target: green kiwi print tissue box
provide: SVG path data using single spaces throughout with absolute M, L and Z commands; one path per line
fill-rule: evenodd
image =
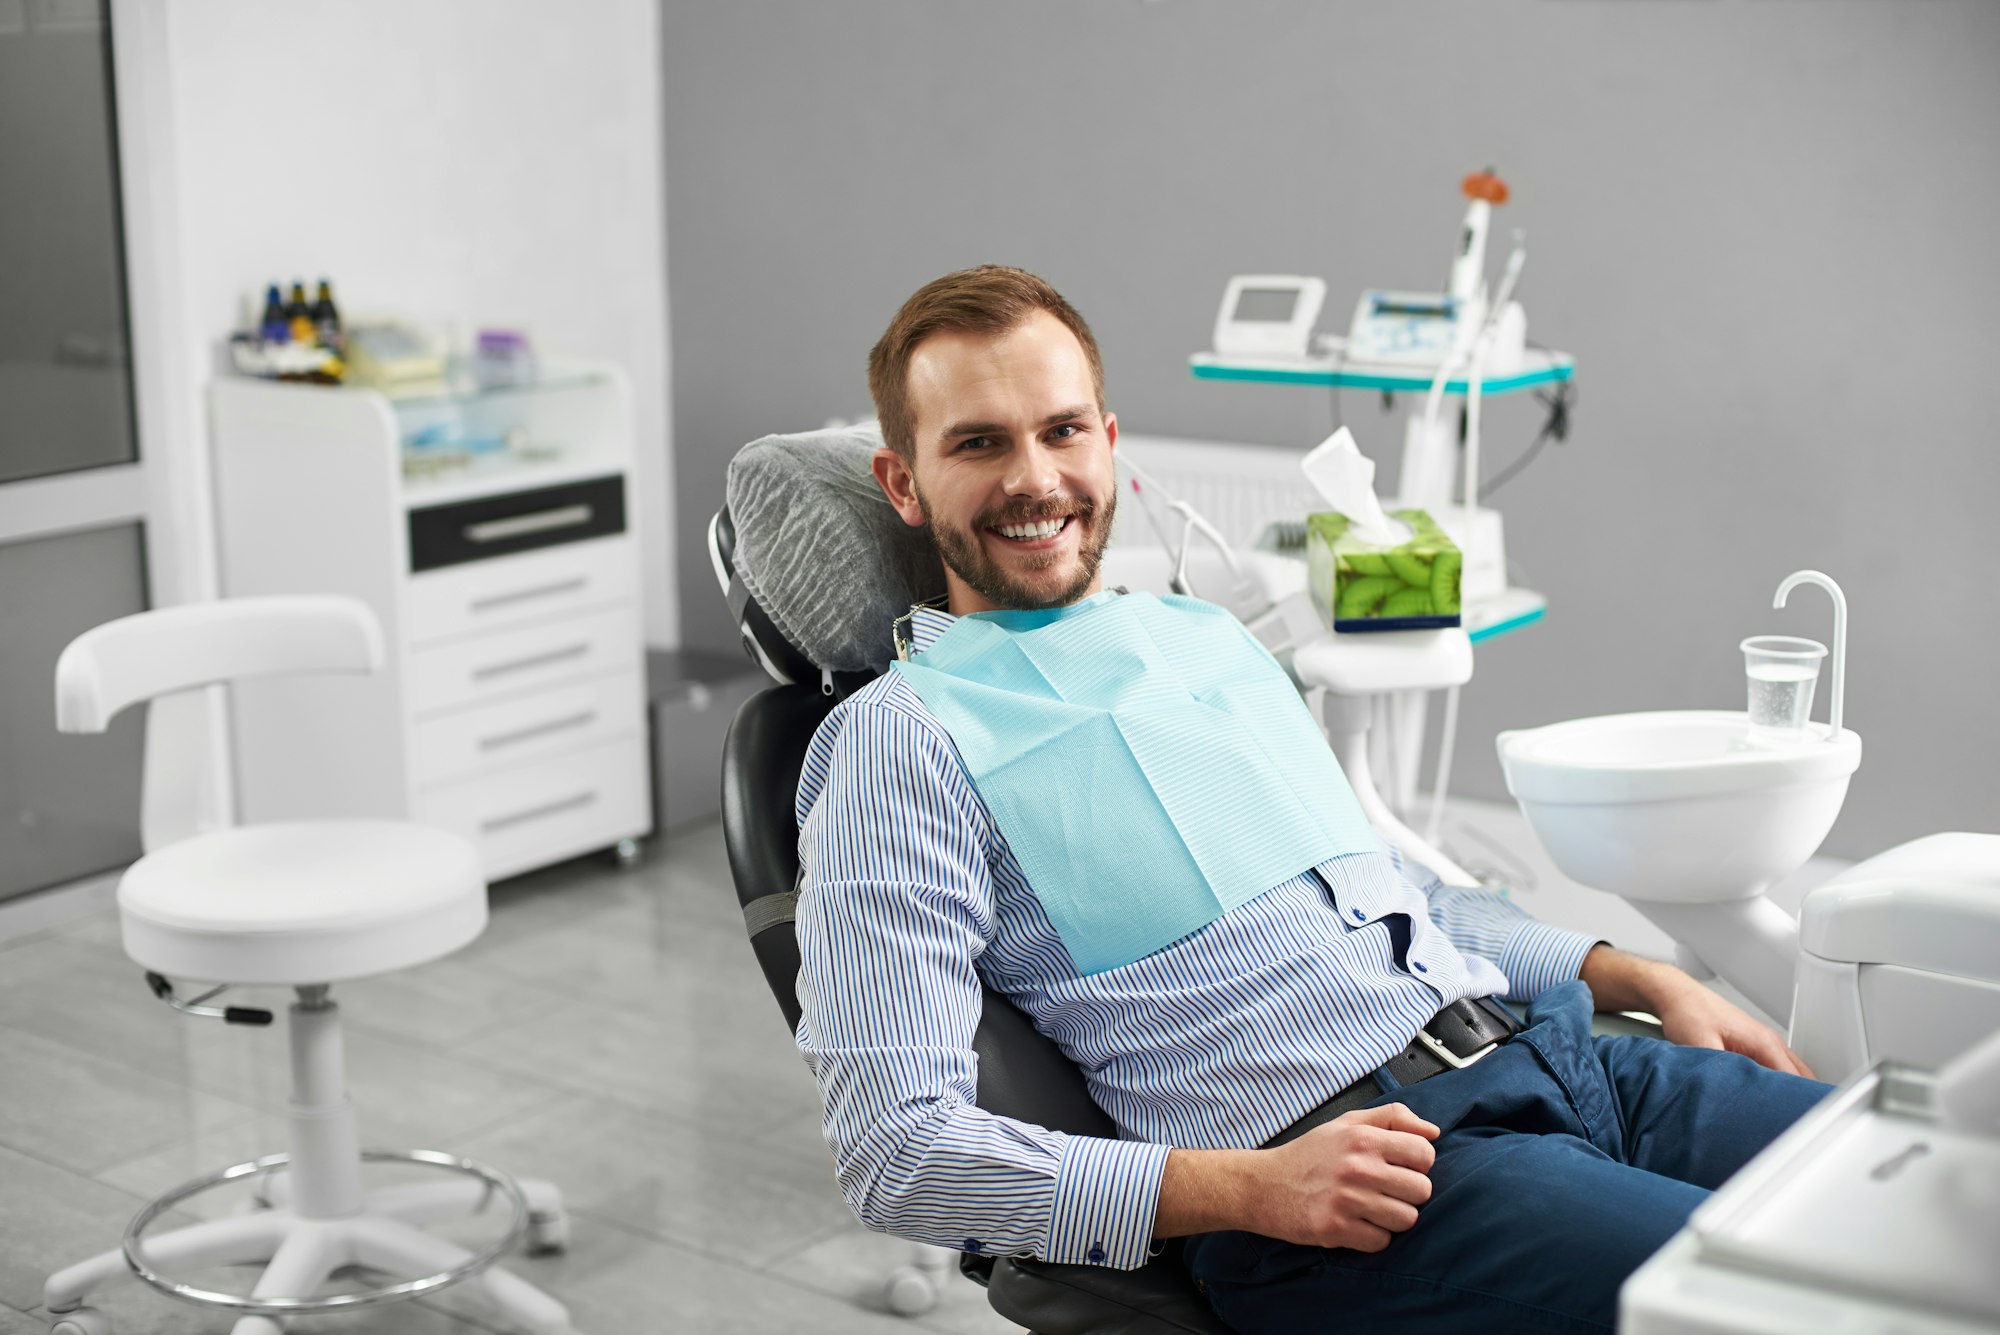
M 1413 535 L 1401 545 L 1386 548 L 1363 542 L 1352 533 L 1349 518 L 1337 513 L 1314 513 L 1307 518 L 1307 557 L 1311 592 L 1318 609 L 1336 632 L 1380 631 L 1460 627 L 1462 553 L 1424 509 L 1404 509 L 1390 512 L 1390 517 L 1409 525 Z

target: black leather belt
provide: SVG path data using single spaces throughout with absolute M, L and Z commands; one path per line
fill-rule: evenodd
M 1455 1001 L 1437 1013 L 1414 1037 L 1404 1049 L 1381 1066 L 1402 1085 L 1411 1085 L 1438 1074 L 1474 1063 L 1524 1027 L 1505 1006 L 1490 997 Z M 1287 1143 L 1319 1125 L 1380 1098 L 1384 1091 L 1371 1071 L 1265 1142 L 1267 1148 Z

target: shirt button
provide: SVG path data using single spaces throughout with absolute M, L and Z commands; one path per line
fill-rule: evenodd
M 1359 908 L 1352 909 L 1352 916 L 1359 921 L 1365 921 L 1366 917 L 1365 912 Z
M 1428 973 L 1427 966 L 1421 962 L 1414 962 L 1413 967 L 1417 973 Z
M 1093 1264 L 1103 1264 L 1107 1258 L 1107 1253 L 1101 1244 L 1093 1244 L 1087 1254 L 1087 1260 Z
M 983 1254 L 983 1244 L 977 1238 L 966 1238 L 962 1246 L 962 1250 L 969 1253 L 976 1254 Z

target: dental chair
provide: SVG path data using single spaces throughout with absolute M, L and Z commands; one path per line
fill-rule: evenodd
M 158 998 L 186 1013 L 238 1024 L 269 1025 L 268 1010 L 206 1004 L 231 986 L 284 987 L 297 993 L 289 1012 L 291 1148 L 184 1184 L 139 1211 L 120 1245 L 55 1273 L 44 1288 L 52 1335 L 110 1335 L 111 1321 L 84 1299 L 113 1280 L 134 1277 L 176 1299 L 237 1315 L 233 1335 L 278 1335 L 288 1318 L 374 1307 L 467 1282 L 515 1328 L 541 1335 L 572 1335 L 564 1306 L 493 1263 L 524 1236 L 531 1251 L 562 1251 L 568 1227 L 556 1189 L 441 1152 L 361 1150 L 344 1084 L 341 1034 L 330 985 L 432 961 L 474 940 L 487 924 L 486 884 L 474 848 L 455 833 L 383 820 L 307 820 L 215 827 L 196 797 L 206 686 L 248 677 L 286 673 L 367 673 L 382 665 L 383 640 L 372 611 L 354 599 L 316 596 L 236 599 L 140 613 L 93 628 L 67 646 L 56 667 L 57 723 L 65 733 L 99 733 L 126 707 L 148 701 L 141 858 L 123 875 L 118 893 L 123 945 Z M 150 1236 L 149 1225 L 171 1209 L 227 1181 L 254 1185 L 258 1192 L 237 1212 Z M 471 1215 L 497 1201 L 512 1205 L 512 1217 L 495 1243 L 475 1252 L 425 1232 L 416 1225 Z M 211 1290 L 173 1276 L 222 1265 L 264 1266 L 249 1295 Z M 363 1188 L 364 1160 L 440 1169 L 440 1179 Z M 328 1276 L 351 1267 L 386 1275 L 388 1283 L 314 1296 Z M 185 997 L 174 980 L 195 980 L 204 990 Z
M 865 462 L 881 441 L 871 427 L 765 439 L 747 447 L 730 467 L 728 502 L 709 526 L 710 555 L 747 651 L 778 683 L 743 704 L 728 735 L 723 766 L 723 819 L 728 858 L 752 947 L 788 1025 L 795 1031 L 801 1014 L 795 986 L 801 960 L 792 922 L 799 869 L 794 804 L 803 758 L 816 727 L 837 703 L 887 668 L 889 624 L 913 602 L 943 592 L 942 576 L 926 539 L 901 524 L 877 490 Z M 1175 1239 L 1137 1271 L 1048 1263 L 1030 1258 L 962 1254 L 960 1270 L 982 1286 L 994 1311 L 1040 1335 L 1228 1335 L 1183 1269 Z M 1078 1135 L 1113 1138 L 1112 1120 L 1089 1098 L 1081 1073 L 1010 1003 L 989 989 L 974 1040 L 978 1061 L 977 1103 L 990 1112 Z M 851 595 L 843 579 L 863 585 L 862 597 L 796 597 L 811 583 Z

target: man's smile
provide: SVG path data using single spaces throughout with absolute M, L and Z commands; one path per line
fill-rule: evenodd
M 1071 527 L 1074 516 L 1063 516 L 1043 520 L 1008 523 L 989 526 L 986 531 L 999 537 L 1010 547 L 1030 551 L 1044 550 L 1056 546 Z

